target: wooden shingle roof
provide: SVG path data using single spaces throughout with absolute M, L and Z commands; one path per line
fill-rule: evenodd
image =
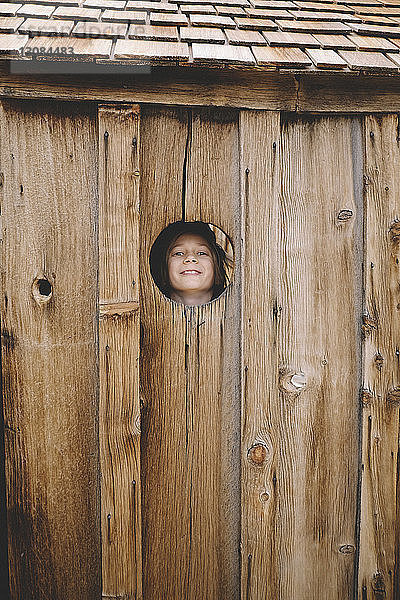
M 377 72 L 393 74 L 400 73 L 400 0 L 242 0 L 175 0 L 171 1 L 135 0 L 27 0 L 23 2 L 0 2 L 0 57 L 18 60 L 61 60 L 96 61 L 116 63 L 228 66 L 275 70 L 333 71 L 348 72 L 354 71 Z

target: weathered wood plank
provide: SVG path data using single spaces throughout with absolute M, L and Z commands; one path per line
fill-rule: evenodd
M 90 65 L 90 71 L 85 74 L 79 74 L 79 65 L 73 66 L 73 75 L 52 74 L 51 77 L 41 74 L 30 74 L 26 72 L 27 64 L 13 64 L 13 72 L 9 73 L 7 61 L 0 61 L 0 96 L 33 98 L 38 97 L 54 97 L 67 100 L 78 99 L 117 102 L 186 105 L 212 105 L 216 106 L 262 108 L 289 110 L 295 110 L 297 84 L 293 76 L 248 73 L 226 68 L 222 70 L 197 68 L 152 67 L 143 73 L 131 72 L 121 65 L 119 73 L 106 64 Z M 34 69 L 42 68 L 37 62 Z M 94 69 L 98 70 L 97 77 Z M 22 73 L 17 71 L 22 68 Z
M 47 64 L 32 63 L 35 73 L 26 72 L 27 62 L 14 62 L 10 74 L 8 61 L 4 60 L 0 62 L 0 96 L 19 98 L 54 98 L 66 100 L 85 100 L 126 103 L 150 103 L 168 105 L 201 105 L 287 111 L 349 113 L 397 112 L 400 100 L 400 81 L 398 77 L 378 74 L 373 76 L 356 73 L 333 74 L 317 73 L 311 75 L 293 71 L 286 74 L 269 72 L 260 68 L 256 71 L 247 68 L 228 67 L 219 70 L 202 67 L 154 67 L 146 70 L 146 66 L 136 68 L 140 71 L 132 74 L 132 66 L 101 64 L 73 64 L 73 73 L 46 75 Z
M 103 594 L 129 600 L 142 598 L 141 522 L 140 452 L 139 354 L 140 348 L 139 281 L 139 155 L 140 139 L 138 106 L 100 106 L 98 114 L 99 126 L 99 308 L 100 398 L 99 415 L 101 478 L 101 502 Z
M 287 120 L 280 135 L 279 114 L 243 112 L 240 121 L 244 240 L 243 316 L 242 501 L 242 598 L 281 600 L 320 598 L 331 600 L 350 597 L 354 578 L 356 503 L 358 474 L 358 394 L 361 381 L 358 348 L 357 309 L 356 290 L 358 247 L 355 238 L 355 212 L 352 149 L 352 123 L 350 119 Z M 253 148 L 264 148 L 263 152 L 254 152 Z
M 174 108 L 142 107 L 140 159 L 141 168 L 140 257 L 141 357 L 140 361 L 141 423 L 141 436 L 143 552 L 143 597 L 154 600 L 190 598 L 190 583 L 193 576 L 191 562 L 191 494 L 192 447 L 190 434 L 192 410 L 186 384 L 186 320 L 184 307 L 164 297 L 153 281 L 149 266 L 150 249 L 160 231 L 170 223 L 181 219 L 183 178 L 188 130 L 187 111 Z
M 276 256 L 277 190 L 279 174 L 279 161 L 276 150 L 280 133 L 280 113 L 254 113 L 249 111 L 241 113 L 239 121 L 242 216 L 242 276 L 242 385 L 241 444 L 242 466 L 241 596 L 242 600 L 264 598 L 269 600 L 280 597 L 279 590 L 276 550 L 277 534 L 274 524 L 277 500 L 273 494 L 273 472 L 271 458 L 279 449 L 279 431 L 273 431 L 277 425 L 274 410 L 276 404 L 278 363 L 274 325 L 271 315 L 271 305 L 277 292 Z M 252 152 L 257 145 L 263 148 L 263 152 Z M 259 320 L 259 326 L 254 326 Z
M 192 558 L 193 571 L 190 598 L 226 599 L 232 600 L 240 596 L 239 544 L 240 540 L 240 336 L 240 276 L 235 273 L 235 282 L 222 297 L 208 305 L 191 307 L 188 325 L 188 341 L 187 382 L 194 425 L 191 431 L 193 485 L 191 489 L 193 525 Z M 193 109 L 193 114 L 188 158 L 187 183 L 185 198 L 185 218 L 189 221 L 200 220 L 217 225 L 228 235 L 240 257 L 240 221 L 238 127 L 238 111 L 208 109 Z M 236 256 L 236 264 L 240 265 L 240 260 Z
M 98 256 L 96 234 L 97 202 L 97 182 L 96 121 L 93 108 L 88 105 L 4 101 L 1 107 L 1 166 L 4 177 L 2 197 L 3 233 L 1 315 L 2 323 L 2 373 L 4 401 L 9 557 L 11 597 L 16 600 L 70 600 L 74 598 L 99 598 L 101 594 L 97 384 L 97 343 L 96 294 Z
M 322 75 L 318 77 L 299 77 L 299 90 L 297 106 L 297 112 L 340 113 L 346 113 L 397 112 L 400 100 L 400 81 L 399 77 L 369 76 L 360 76 L 352 78 L 350 75 L 338 76 Z
M 399 427 L 400 375 L 399 359 L 400 335 L 399 313 L 400 307 L 399 282 L 400 234 L 400 212 L 399 205 L 400 181 L 398 170 L 400 155 L 398 132 L 398 120 L 396 116 L 386 115 L 381 118 L 370 116 L 365 118 L 366 161 L 365 166 L 365 224 L 366 238 L 364 269 L 366 308 L 364 320 L 364 363 L 362 477 L 362 491 L 360 543 L 359 594 L 363 600 L 394 599 L 399 597 L 399 484 L 398 480 L 399 448 L 398 441 Z

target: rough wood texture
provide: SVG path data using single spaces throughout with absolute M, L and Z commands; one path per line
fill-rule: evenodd
M 26 62 L 23 73 L 17 73 L 18 65 L 13 65 L 13 73 L 9 73 L 7 63 L 0 61 L 0 96 L 23 97 L 27 98 L 42 97 L 55 97 L 68 100 L 75 98 L 85 100 L 98 100 L 116 102 L 140 102 L 162 104 L 204 105 L 205 97 L 210 105 L 235 106 L 289 110 L 294 110 L 296 102 L 296 84 L 294 78 L 280 75 L 270 76 L 263 73 L 261 77 L 236 73 L 192 68 L 186 73 L 183 67 L 177 69 L 173 67 L 162 69 L 154 67 L 149 75 L 125 74 L 105 78 L 103 65 L 98 65 L 102 70 L 101 75 L 85 76 L 74 75 L 69 77 L 54 75 L 50 78 L 45 75 L 30 75 L 26 73 Z
M 198 41 L 218 43 L 224 44 L 226 39 L 222 30 L 216 28 L 198 27 L 183 27 L 180 31 L 181 40 L 188 42 L 200 42 Z
M 366 301 L 364 354 L 362 480 L 361 527 L 360 550 L 359 591 L 361 600 L 395 599 L 399 597 L 399 490 L 398 486 L 399 450 L 398 442 L 399 428 L 400 380 L 399 358 L 400 336 L 399 314 L 400 306 L 399 286 L 400 232 L 400 215 L 398 199 L 400 190 L 398 167 L 400 156 L 398 132 L 398 120 L 396 116 L 386 116 L 379 118 L 371 116 L 365 119 L 366 158 L 365 171 L 365 220 L 366 240 L 364 270 Z
M 196 113 L 191 124 L 191 111 L 145 109 L 143 115 L 141 155 L 142 171 L 141 201 L 142 235 L 142 328 L 141 385 L 143 400 L 142 437 L 144 597 L 160 600 L 239 598 L 238 546 L 239 542 L 239 427 L 237 398 L 238 322 L 238 305 L 229 289 L 218 301 L 199 307 L 184 307 L 163 297 L 152 281 L 147 258 L 152 242 L 165 225 L 184 216 L 189 220 L 209 218 L 211 211 L 219 226 L 229 222 L 228 232 L 237 240 L 238 234 L 234 227 L 233 216 L 238 199 L 237 132 L 234 114 L 212 116 L 207 110 Z M 223 196 L 213 212 L 211 206 L 219 193 Z
M 354 282 L 357 276 L 357 255 L 354 226 L 355 205 L 353 188 L 352 127 L 350 119 L 290 120 L 284 124 L 280 140 L 279 114 L 243 112 L 240 121 L 244 256 L 243 293 L 242 524 L 242 598 L 277 600 L 312 599 L 336 600 L 349 597 L 354 577 L 358 447 L 358 394 L 360 383 L 358 348 L 358 298 Z M 264 148 L 263 152 L 254 153 L 253 148 Z
M 153 282 L 149 267 L 149 252 L 156 237 L 167 224 L 180 219 L 182 215 L 182 185 L 188 122 L 186 112 L 178 109 L 143 108 L 141 119 L 141 166 L 140 275 L 141 335 L 140 376 L 141 404 L 141 438 L 143 553 L 143 597 L 155 600 L 179 600 L 185 596 L 196 574 L 191 572 L 191 533 L 190 529 L 191 495 L 192 446 L 190 437 L 192 410 L 187 395 L 185 369 L 186 318 L 183 306 L 166 299 Z
M 192 492 L 196 510 L 193 514 L 193 531 L 201 532 L 201 536 L 193 539 L 193 569 L 198 571 L 196 586 L 191 595 L 193 599 L 201 598 L 233 600 L 239 598 L 240 590 L 239 546 L 240 540 L 240 279 L 235 268 L 233 284 L 221 299 L 203 307 L 193 307 L 191 317 L 187 380 L 194 412 L 195 428 L 191 435 L 196 451 L 193 470 L 197 483 Z M 200 220 L 217 225 L 229 236 L 236 251 L 235 263 L 240 266 L 240 221 L 238 111 L 207 109 L 193 109 L 188 156 L 185 203 L 185 217 L 187 221 Z M 201 579 L 206 572 L 210 578 L 208 591 Z
M 79 99 L 130 102 L 136 101 L 169 104 L 204 104 L 205 95 L 210 105 L 292 111 L 298 106 L 302 110 L 343 112 L 343 95 L 347 111 L 366 112 L 375 110 L 397 111 L 400 94 L 400 84 L 395 78 L 379 76 L 379 87 L 375 78 L 350 75 L 338 77 L 333 75 L 305 76 L 297 75 L 299 86 L 292 75 L 272 75 L 236 72 L 230 69 L 224 72 L 202 68 L 195 69 L 153 68 L 149 75 L 139 78 L 129 74 L 106 79 L 95 75 L 82 77 L 52 76 L 51 80 L 40 74 L 17 73 L 18 65 L 13 65 L 13 73 L 8 73 L 9 65 L 4 61 L 0 66 L 0 96 L 23 97 L 31 98 L 48 96 L 63 99 Z M 299 103 L 296 93 L 298 87 Z
M 99 106 L 99 298 L 100 312 L 99 335 L 100 365 L 100 401 L 99 414 L 101 474 L 101 512 L 103 579 L 103 594 L 128 600 L 138 600 L 142 597 L 140 453 L 139 351 L 140 345 L 139 284 L 139 146 L 139 106 L 115 107 Z
M 97 209 L 97 166 L 95 116 L 90 105 L 3 102 L 1 109 L 1 165 L 4 176 L 2 199 L 3 233 L 1 315 L 2 323 L 2 352 L 10 579 L 12 600 L 70 600 L 74 598 L 99 598 L 101 593 L 97 405 L 97 326 L 96 311 L 97 257 L 96 223 Z
M 342 78 L 325 75 L 318 78 L 306 77 L 301 78 L 300 82 L 297 109 L 300 112 L 344 113 L 398 112 L 400 99 L 400 80 L 395 77 L 365 77 L 361 76 L 354 80 L 347 76 Z
M 209 62 L 214 60 L 217 58 L 221 61 L 231 61 L 236 63 L 251 64 L 255 62 L 254 58 L 249 48 L 241 46 L 223 45 L 217 43 L 215 44 L 209 43 L 192 43 L 193 61 L 196 62 Z
M 303 74 L 291 75 L 242 72 L 230 68 L 223 72 L 202 67 L 187 70 L 183 67 L 152 68 L 150 73 L 138 76 L 127 73 L 110 77 L 103 75 L 54 75 L 50 78 L 43 74 L 31 75 L 25 72 L 26 61 L 23 65 L 23 72 L 18 73 L 18 64 L 13 64 L 13 73 L 9 73 L 7 61 L 1 61 L 0 66 L 0 96 L 20 98 L 55 98 L 67 100 L 95 100 L 132 103 L 136 102 L 178 105 L 207 105 L 274 110 L 328 113 L 343 113 L 398 112 L 400 99 L 400 80 L 395 77 L 381 75 L 369 76 L 347 74 L 339 75 L 330 74 L 310 75 Z M 97 65 L 104 71 L 105 65 Z

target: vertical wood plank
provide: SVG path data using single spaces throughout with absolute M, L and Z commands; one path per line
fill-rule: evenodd
M 399 440 L 400 368 L 399 364 L 400 330 L 399 312 L 400 308 L 400 285 L 399 270 L 400 248 L 400 213 L 399 204 L 400 182 L 398 167 L 400 160 L 398 118 L 395 114 L 380 117 L 366 116 L 365 121 L 365 257 L 364 269 L 366 308 L 364 324 L 363 442 L 362 449 L 362 488 L 359 587 L 360 599 L 365 600 L 395 599 L 400 596 L 399 577 L 399 484 L 398 480 L 399 464 Z
M 242 342 L 242 435 L 241 442 L 242 470 L 241 599 L 251 600 L 280 598 L 279 583 L 279 571 L 277 550 L 279 530 L 276 525 L 277 499 L 274 490 L 276 479 L 272 456 L 279 458 L 280 435 L 277 378 L 278 370 L 277 335 L 271 307 L 278 311 L 277 251 L 279 155 L 276 149 L 279 143 L 280 129 L 279 113 L 243 111 L 240 115 L 239 126 L 241 161 L 240 167 L 242 194 Z M 262 152 L 253 152 L 256 146 L 263 148 Z
M 140 348 L 139 283 L 139 106 L 99 106 L 99 302 L 100 396 L 99 419 L 100 423 L 101 501 L 103 599 L 139 600 L 142 596 L 141 525 L 140 450 L 139 352 Z
M 254 600 L 330 599 L 351 598 L 354 576 L 358 438 L 358 395 L 361 382 L 356 297 L 358 244 L 354 228 L 355 214 L 351 119 L 288 119 L 280 135 L 279 114 L 243 112 L 240 120 L 242 193 L 244 214 L 243 335 L 242 493 L 242 598 Z
M 8 524 L 8 538 L 11 596 L 14 600 L 70 600 L 74 598 L 98 599 L 101 595 L 97 384 L 98 376 L 96 293 L 98 256 L 97 251 L 97 140 L 95 114 L 89 105 L 36 102 L 3 101 L 0 115 L 1 137 L 1 169 L 4 174 L 2 198 L 3 235 L 1 315 Z
M 163 297 L 150 278 L 148 257 L 152 242 L 167 224 L 184 216 L 186 220 L 204 219 L 222 225 L 239 247 L 240 223 L 234 224 L 234 214 L 239 212 L 237 113 L 201 110 L 192 115 L 191 111 L 145 108 L 143 115 L 141 150 L 142 177 L 141 184 L 141 270 L 142 344 L 141 348 L 142 424 L 143 525 L 144 537 L 144 597 L 158 599 L 239 598 L 238 548 L 240 539 L 239 443 L 240 439 L 239 366 L 239 308 L 238 291 L 228 290 L 220 300 L 202 307 L 184 307 Z M 218 201 L 225 209 L 225 214 L 212 206 L 215 195 L 224 194 Z
M 190 434 L 192 463 L 190 467 L 193 478 L 191 489 L 192 510 L 192 569 L 190 598 L 201 598 L 234 600 L 240 596 L 239 546 L 240 540 L 240 283 L 240 275 L 235 274 L 234 284 L 216 301 L 200 307 L 190 307 L 190 320 L 187 324 L 188 337 L 187 386 L 190 391 L 190 403 L 193 425 Z M 224 109 L 193 109 L 187 173 L 187 191 L 185 197 L 185 217 L 187 221 L 200 220 L 214 224 L 222 228 L 232 241 L 237 253 L 236 263 L 240 265 L 240 204 L 239 183 L 238 112 Z
M 188 121 L 186 109 L 142 107 L 140 159 L 141 168 L 140 259 L 141 352 L 140 361 L 141 419 L 141 441 L 143 540 L 143 597 L 154 600 L 179 600 L 190 597 L 190 582 L 192 577 L 190 515 L 192 510 L 190 490 L 191 482 L 190 468 L 192 463 L 190 439 L 191 415 L 190 400 L 186 386 L 186 321 L 184 307 L 164 297 L 155 284 L 150 273 L 149 258 L 150 248 L 158 235 L 169 223 L 182 219 L 182 199 L 184 175 L 187 155 Z

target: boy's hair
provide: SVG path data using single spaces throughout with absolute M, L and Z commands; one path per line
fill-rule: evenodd
M 209 225 L 201 221 L 185 222 L 187 221 L 178 221 L 168 225 L 157 237 L 152 247 L 150 254 L 150 270 L 155 282 L 163 293 L 170 298 L 171 288 L 168 272 L 168 253 L 169 249 L 179 236 L 183 234 L 190 233 L 199 235 L 203 237 L 210 249 L 214 265 L 215 280 L 213 290 L 212 300 L 218 297 L 224 290 L 227 285 L 228 281 L 226 270 L 228 261 L 225 251 L 216 241 L 215 233 L 210 229 Z

